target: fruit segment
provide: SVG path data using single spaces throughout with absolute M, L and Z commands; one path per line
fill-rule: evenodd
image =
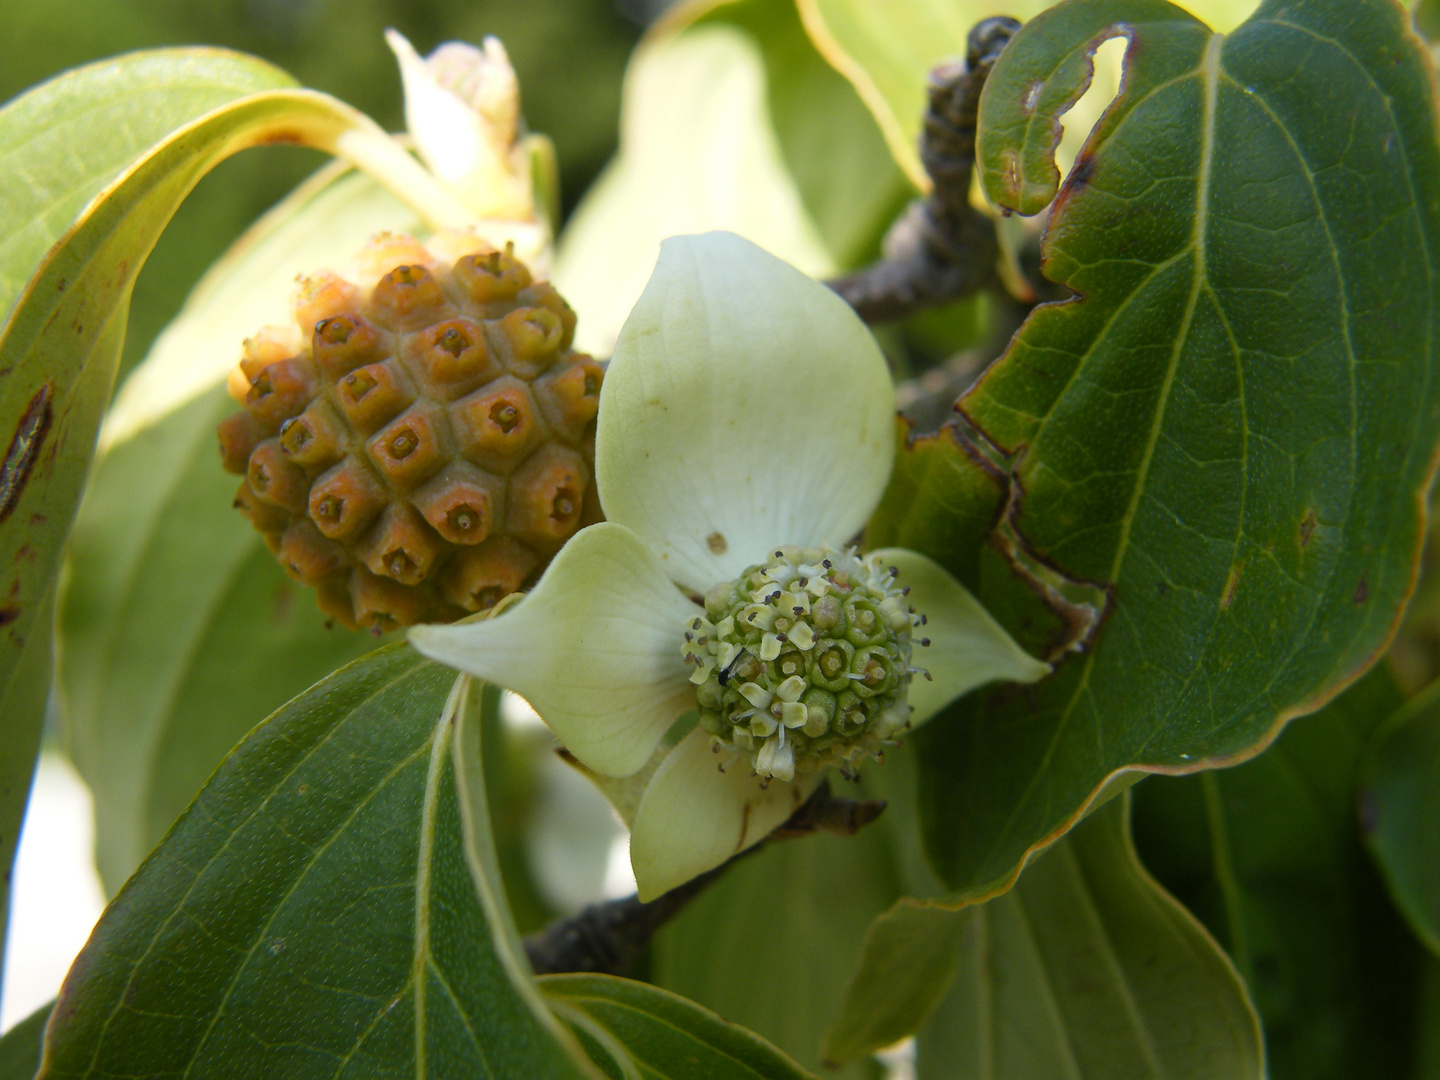
M 537 282 L 513 253 L 482 247 L 445 266 L 412 238 L 391 236 L 373 241 L 367 255 L 394 258 L 389 264 L 370 262 L 379 276 L 367 290 L 326 271 L 302 279 L 295 312 L 305 346 L 295 353 L 289 332 L 268 328 L 247 341 L 240 386 L 244 409 L 222 421 L 218 431 L 222 465 L 245 478 L 235 502 L 293 578 L 316 589 L 318 607 L 336 621 L 383 631 L 421 621 L 447 621 L 488 608 L 537 577 L 549 559 L 578 528 L 600 517 L 593 495 L 593 437 L 604 365 L 570 350 L 575 314 L 548 282 Z

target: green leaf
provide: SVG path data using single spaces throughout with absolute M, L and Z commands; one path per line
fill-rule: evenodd
M 908 901 L 885 916 L 891 933 L 931 930 L 934 919 L 948 917 L 954 924 L 928 955 L 918 941 L 908 943 L 915 981 L 923 968 L 955 968 L 958 937 L 958 974 L 917 1039 L 917 1075 L 924 1080 L 959 1077 L 1136 1078 L 1258 1080 L 1265 1074 L 1259 1027 L 1235 970 L 1199 923 L 1142 870 L 1129 839 L 1127 795 L 1111 801 L 1028 868 L 1013 890 L 980 906 L 923 915 Z M 863 967 L 848 1007 L 836 1027 L 837 1042 L 851 1049 L 924 1020 L 923 1011 L 904 1024 L 893 1013 L 888 1028 L 878 1022 L 890 1007 L 885 984 L 866 984 Z
M 262 718 L 337 667 L 376 647 L 368 633 L 327 627 L 310 591 L 290 582 L 253 528 L 231 507 L 238 479 L 222 471 L 214 446 L 214 425 L 235 408 L 220 386 L 111 449 L 98 464 L 71 538 L 69 568 L 61 608 L 60 684 L 65 695 L 64 721 L 68 751 L 95 796 L 97 862 L 108 893 L 114 893 L 175 820 L 230 748 Z
M 1006 353 L 960 402 L 977 435 L 1012 472 L 1012 496 L 996 537 L 1010 545 L 1014 569 L 995 551 L 983 554 L 980 599 L 1027 645 L 1056 617 L 1031 594 L 1091 589 L 1094 610 L 1056 674 L 1024 695 L 998 693 L 964 702 L 921 732 L 927 837 L 938 871 L 965 897 L 1002 890 L 1027 856 L 1071 826 L 1107 779 L 1121 769 L 1184 771 L 1243 760 L 1261 750 L 1290 718 L 1314 710 L 1367 668 L 1388 642 L 1413 581 L 1437 434 L 1432 371 L 1440 258 L 1440 160 L 1430 72 L 1400 10 L 1388 0 L 1272 0 L 1235 34 L 1221 38 L 1163 0 L 1069 0 L 1027 24 L 1002 54 L 982 97 L 980 157 L 991 196 L 1031 209 L 1050 188 L 1051 119 L 1084 81 L 1087 52 L 1122 20 L 1131 38 L 1126 85 L 1051 209 L 1044 269 L 1080 296 L 1035 309 Z M 1021 115 L 1033 90 L 1034 116 Z
M 877 256 L 881 236 L 915 191 L 891 155 L 880 129 L 851 85 L 823 58 L 806 33 L 794 4 L 767 0 L 719 0 L 692 25 L 722 24 L 737 27 L 752 39 L 764 60 L 768 113 L 786 165 L 821 236 L 839 268 L 850 268 Z
M 1406 705 L 1375 733 L 1365 755 L 1360 780 L 1359 800 L 1367 841 L 1385 876 L 1392 895 L 1417 935 L 1440 957 L 1440 682 Z
M 974 948 L 971 913 L 905 898 L 874 921 L 866 934 L 860 966 L 852 977 L 839 1017 L 824 1038 L 825 1059 L 840 1062 L 852 1060 L 896 1043 L 915 1033 L 934 1011 L 958 973 L 961 947 Z
M 1419 1014 L 1422 1018 L 1431 1018 L 1431 1022 L 1421 1025 L 1415 1077 L 1419 1080 L 1437 1080 L 1440 1076 L 1440 1024 L 1433 1023 L 1433 1018 L 1440 1016 L 1440 960 L 1431 955 L 1426 962 L 1421 991 Z
M 5 731 L 0 740 L 0 866 L 5 869 L 0 881 L 0 928 L 8 925 L 12 867 L 19 841 L 41 743 L 42 725 L 51 691 L 52 651 L 54 608 L 52 592 L 42 603 L 40 616 L 26 641 L 20 645 L 21 654 L 16 668 L 0 695 L 0 717 L 5 718 Z M 0 969 L 3 969 L 4 939 L 0 937 Z
M 8 321 L 0 326 L 0 369 L 6 371 L 0 403 L 0 557 L 10 569 L 0 613 L 0 706 L 7 721 L 0 745 L 0 862 L 7 870 L 0 888 L 0 920 L 8 909 L 9 873 L 30 784 L 51 678 L 51 633 L 54 572 L 83 474 L 94 425 L 114 371 L 80 388 L 52 358 L 37 357 L 21 364 L 10 346 L 11 326 L 23 313 L 16 309 L 34 267 L 86 206 L 137 154 L 182 123 L 235 97 L 294 84 L 285 74 L 259 61 L 215 50 L 157 53 L 94 65 L 46 83 L 0 108 L 0 146 L 10 181 L 0 193 L 0 311 Z M 120 328 L 109 328 L 100 334 L 106 347 L 118 351 Z M 86 448 L 73 458 L 59 453 L 62 441 Z M 37 307 L 33 288 L 26 303 Z
M 1416 0 L 1413 11 L 1413 16 L 1416 29 L 1427 41 L 1433 41 L 1440 36 L 1440 3 L 1435 0 Z
M 577 1077 L 567 1037 L 528 987 L 512 934 L 479 900 L 469 867 L 451 764 L 453 721 L 462 691 L 451 672 L 396 644 L 358 661 L 297 698 L 244 740 L 108 908 L 61 991 L 48 1034 L 42 1077 L 179 1074 L 242 1077 L 396 1076 Z
M 1416 1009 L 1423 948 L 1408 934 L 1362 846 L 1355 807 L 1357 771 L 1362 747 L 1401 700 L 1385 669 L 1377 668 L 1320 712 L 1292 724 L 1266 753 L 1240 767 L 1188 777 L 1151 777 L 1135 789 L 1135 832 L 1141 856 L 1161 881 L 1204 922 L 1229 951 L 1251 991 L 1264 1026 L 1270 1071 L 1275 1080 L 1340 1080 L 1360 1076 L 1410 1076 L 1417 1034 L 1434 1023 Z
M 835 267 L 781 154 L 766 104 L 766 73 L 759 47 L 748 35 L 731 26 L 709 24 L 677 35 L 660 34 L 641 44 L 633 56 L 626 77 L 619 152 L 579 205 L 560 240 L 553 279 L 579 315 L 576 346 L 603 356 L 612 352 L 622 324 L 644 287 L 656 262 L 661 240 L 672 235 L 722 229 L 739 233 L 815 277 L 830 273 Z
M 847 980 L 855 968 L 866 926 L 900 895 L 896 848 L 885 827 L 889 809 L 880 821 L 854 836 L 817 835 L 765 845 L 730 868 L 656 937 L 653 982 L 691 999 L 769 1040 L 805 1067 L 822 1071 L 820 1039 L 837 1014 Z M 872 1076 L 867 1063 L 856 1063 L 840 1073 L 825 1069 L 823 1074 L 842 1080 Z M 870 769 L 865 781 L 893 768 L 889 761 L 883 769 Z
M 213 448 L 215 425 L 232 407 L 216 387 L 235 363 L 239 342 L 265 325 L 289 321 L 296 274 L 350 263 L 367 237 L 381 231 L 413 232 L 419 218 L 367 176 L 336 165 L 324 169 L 254 225 L 207 274 L 145 360 L 120 389 L 101 430 L 102 454 L 71 537 L 68 572 L 61 599 L 61 684 L 67 697 L 64 717 L 70 752 L 96 796 L 97 860 L 108 891 L 114 892 L 187 804 L 220 759 L 256 721 L 335 668 L 374 647 L 374 640 L 344 629 L 326 630 L 309 591 L 290 584 L 251 527 L 231 508 L 236 481 L 222 472 Z M 148 643 L 144 650 L 127 647 L 137 638 Z
M 607 976 L 561 975 L 538 980 L 543 998 L 607 1077 L 673 1077 L 679 1080 L 701 1075 L 719 1080 L 752 1080 L 808 1076 L 786 1057 L 758 1037 L 677 996 L 648 985 Z M 514 983 L 539 1012 L 546 1008 L 534 991 L 505 897 L 492 828 L 485 778 L 491 774 L 481 742 L 487 719 L 499 709 L 499 688 L 487 687 L 482 695 L 464 678 L 456 723 L 454 768 L 467 859 L 485 917 L 501 938 L 500 952 Z
M 336 100 L 311 92 L 288 89 L 289 78 L 259 61 L 204 51 L 136 55 L 60 77 L 0 110 L 0 140 L 9 167 L 34 180 L 31 192 L 0 207 L 0 234 L 25 233 L 6 273 L 28 274 L 18 260 L 49 250 L 11 306 L 0 336 L 0 440 L 7 445 L 0 463 L 0 558 L 14 573 L 6 595 L 0 650 L 0 699 L 11 700 L 27 640 L 49 630 L 46 608 L 123 345 L 126 314 L 136 275 L 176 206 L 209 168 L 242 148 L 274 141 L 302 142 L 363 157 L 393 181 L 420 176 L 419 187 L 433 186 L 423 171 L 368 120 Z M 41 715 L 35 708 L 7 719 L 17 745 L 31 743 Z M 150 147 L 126 164 L 135 137 Z M 73 190 L 65 185 L 66 169 L 83 181 Z M 174 108 L 157 106 L 156 95 L 174 97 Z M 53 132 L 63 132 L 63 142 L 48 141 Z
M 0 137 L 10 181 L 0 193 L 0 220 L 5 227 L 0 238 L 0 311 L 8 316 L 31 274 L 53 244 L 70 227 L 86 204 L 147 150 L 193 119 L 245 95 L 295 87 L 292 77 L 256 58 L 216 49 L 176 49 L 130 55 L 69 72 L 31 90 L 0 109 Z
M 33 1080 L 39 1066 L 45 1025 L 53 1007 L 53 1002 L 42 1007 L 10 1028 L 0 1039 L 0 1080 Z
M 754 1034 L 676 995 L 639 982 L 601 975 L 556 975 L 537 980 L 552 1008 L 567 1024 L 608 1077 L 680 1080 L 702 1077 L 723 1080 L 814 1080 L 811 1075 Z
M 368 176 L 337 162 L 319 171 L 251 226 L 195 285 L 181 311 L 156 340 L 148 355 L 119 389 L 102 428 L 101 450 L 133 435 L 222 380 L 236 365 L 240 343 L 268 324 L 287 324 L 293 320 L 296 277 L 325 269 L 343 272 L 352 267 L 365 242 L 382 231 L 423 236 L 425 230 L 418 214 Z
M 803 22 L 817 48 L 842 75 L 849 79 L 874 116 L 896 161 L 914 185 L 924 191 L 932 187 L 917 150 L 927 103 L 926 86 L 930 69 L 948 59 L 965 57 L 968 31 L 983 18 L 1004 13 L 1027 19 L 1045 8 L 1051 0 L 1022 0 L 998 3 L 979 0 L 893 0 L 882 7 L 862 0 L 797 0 Z

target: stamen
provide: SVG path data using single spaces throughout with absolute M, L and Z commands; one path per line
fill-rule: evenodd
M 896 584 L 896 569 L 848 548 L 842 552 L 782 546 L 769 564 L 750 567 L 734 581 L 718 583 L 704 594 L 705 615 L 689 619 L 680 650 L 691 682 L 696 686 L 702 726 L 713 737 L 712 752 L 723 756 L 746 754 L 762 783 L 793 780 L 799 771 L 809 773 L 834 765 L 853 777 L 855 762 L 876 757 L 898 732 L 909 727 L 908 691 L 914 676 L 926 673 L 911 663 L 913 618 Z

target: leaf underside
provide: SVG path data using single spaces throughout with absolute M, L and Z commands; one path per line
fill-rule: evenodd
M 1260 1077 L 1263 1073 L 1259 1026 L 1234 969 L 1202 927 L 1142 870 L 1128 836 L 1128 795 L 1115 798 L 1030 866 L 1012 891 L 983 904 L 958 910 L 904 899 L 877 922 L 866 939 L 865 960 L 851 983 L 846 1005 L 826 1039 L 828 1053 L 850 1058 L 919 1030 L 916 1071 L 921 1078 L 980 1077 L 1131 1077 L 1152 1080 Z
M 231 505 L 238 479 L 223 472 L 214 449 L 214 426 L 235 407 L 220 386 L 110 450 L 98 464 L 73 532 L 59 625 L 62 646 L 59 676 L 65 695 L 64 725 L 67 748 L 95 797 L 97 867 L 112 896 L 187 805 L 225 754 L 258 720 L 336 668 L 377 646 L 369 634 L 327 626 L 310 593 L 288 579 L 260 538 Z
M 982 99 L 979 158 L 986 192 L 998 203 L 1032 214 L 1050 202 L 1060 180 L 1051 163 L 1056 119 L 1083 88 L 1093 47 L 1117 33 L 1129 37 L 1126 83 L 1050 207 L 1044 272 L 1079 295 L 1035 310 L 1002 358 L 960 402 L 973 438 L 1010 471 L 1011 494 L 1000 529 L 1028 565 L 1098 598 L 1094 626 L 1051 678 L 1022 694 L 1003 691 L 965 701 L 920 732 L 924 818 L 931 857 L 952 888 L 971 898 L 1005 888 L 1027 855 L 1070 827 L 1109 775 L 1127 766 L 1177 772 L 1245 759 L 1269 743 L 1286 720 L 1314 709 L 1363 671 L 1386 644 L 1413 583 L 1438 432 L 1433 363 L 1440 237 L 1440 155 L 1430 74 L 1401 9 L 1389 0 L 1271 0 L 1230 37 L 1220 37 L 1164 0 L 1068 0 L 1025 26 L 999 60 Z M 982 553 L 979 596 L 1022 640 L 1041 650 L 1066 630 L 996 549 Z M 965 537 L 973 525 L 962 509 L 951 514 L 951 532 Z
M 1134 790 L 1136 842 L 1143 859 L 1160 880 L 1207 925 L 1230 954 L 1249 987 L 1264 1028 L 1269 1072 L 1273 1080 L 1340 1080 L 1360 1076 L 1413 1076 L 1416 1029 L 1425 1025 L 1417 1004 L 1422 946 L 1406 931 L 1361 843 L 1356 803 L 1357 768 L 1367 739 L 1401 702 L 1392 679 L 1381 665 L 1317 713 L 1293 723 L 1265 754 L 1236 768 L 1183 777 L 1152 777 Z
M 1368 843 L 1388 881 L 1391 892 L 1415 932 L 1440 958 L 1440 684 L 1434 684 L 1377 732 L 1367 752 L 1362 774 L 1359 801 Z
M 579 974 L 541 977 L 538 982 L 548 1001 L 608 1076 L 637 1076 L 646 1080 L 688 1080 L 702 1076 L 716 1080 L 815 1080 L 812 1076 L 758 1037 L 681 997 L 643 983 L 608 976 Z

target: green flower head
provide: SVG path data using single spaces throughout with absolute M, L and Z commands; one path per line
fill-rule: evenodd
M 896 548 L 861 554 L 849 546 L 881 498 L 893 461 L 894 393 L 885 362 L 867 328 L 833 292 L 736 235 L 715 233 L 666 240 L 654 274 L 622 331 L 601 395 L 596 441 L 596 483 L 607 521 L 583 530 L 564 547 L 531 593 L 500 618 L 479 623 L 414 628 L 410 640 L 424 654 L 525 696 L 574 756 L 597 773 L 624 777 L 642 769 L 679 716 L 696 711 L 700 721 L 658 766 L 639 804 L 631 837 L 632 862 L 642 900 L 658 896 L 764 838 L 806 798 L 831 766 L 848 772 L 968 690 L 992 680 L 1035 681 L 1050 669 L 1024 652 L 946 571 L 920 554 Z

